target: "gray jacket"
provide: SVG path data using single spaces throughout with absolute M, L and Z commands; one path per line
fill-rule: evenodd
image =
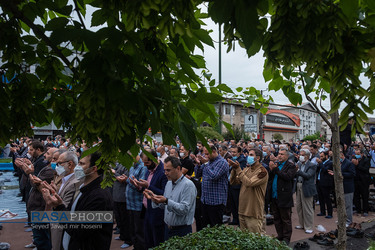
M 311 197 L 317 194 L 317 192 L 315 182 L 316 168 L 317 166 L 308 160 L 307 162 L 306 160 L 304 171 L 301 170 L 302 163 L 298 161 L 297 165 L 299 169 L 296 174 L 297 180 L 298 183 L 299 176 L 303 177 L 302 187 L 303 193 L 305 197 Z

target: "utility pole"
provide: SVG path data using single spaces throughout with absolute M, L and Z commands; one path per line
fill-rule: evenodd
M 263 138 L 263 114 L 259 111 L 261 110 L 258 110 L 259 116 L 259 128 L 260 140 L 264 139 Z M 260 91 L 262 96 L 263 96 L 263 90 Z
M 219 63 L 218 61 L 219 67 L 219 84 L 223 83 L 222 82 L 221 75 L 221 24 L 219 23 L 219 55 Z M 218 108 L 219 116 L 219 132 L 221 135 L 222 131 L 222 121 L 221 123 L 222 115 L 222 101 L 220 101 L 219 104 L 219 110 Z

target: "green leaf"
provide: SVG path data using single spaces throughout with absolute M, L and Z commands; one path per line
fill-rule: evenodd
M 266 82 L 270 81 L 273 77 L 272 69 L 271 68 L 265 69 L 267 68 L 264 68 L 263 73 L 263 77 L 265 81 Z
M 242 92 L 243 88 L 241 87 L 237 87 L 239 88 L 236 88 L 237 93 L 238 92 Z
M 340 0 L 340 1 L 339 5 L 343 12 L 349 19 L 353 19 L 353 20 L 358 17 L 358 8 L 359 4 L 358 0 Z
M 369 102 L 369 107 L 374 110 L 375 108 L 375 88 L 374 88 L 370 91 Z
M 104 24 L 106 22 L 107 18 L 102 9 L 98 9 L 100 10 L 97 10 L 92 14 L 91 27 L 99 26 Z
M 97 145 L 98 146 L 91 147 L 91 148 L 87 150 L 82 153 L 81 158 L 83 158 L 96 152 L 99 150 L 99 146 Z
M 275 78 L 273 78 L 273 80 L 269 83 L 268 88 L 269 92 L 270 91 L 272 90 L 277 91 L 281 89 L 284 85 L 284 83 L 283 79 L 279 76 Z
M 232 89 L 227 86 L 226 84 L 222 83 L 223 84 L 219 84 L 217 87 L 218 89 L 228 93 L 233 93 Z
M 52 31 L 57 29 L 61 29 L 65 27 L 69 21 L 67 18 L 62 17 L 58 17 L 53 19 L 52 19 L 45 25 L 46 30 Z

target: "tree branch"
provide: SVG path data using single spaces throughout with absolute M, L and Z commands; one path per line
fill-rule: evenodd
M 318 98 L 320 99 L 320 106 L 324 112 L 326 112 L 328 115 L 328 111 L 322 106 L 322 98 Z
M 75 6 L 75 11 L 76 11 L 80 21 L 84 29 L 86 30 L 86 27 L 84 23 L 83 19 L 79 10 L 79 8 L 76 0 L 73 1 Z
M 326 112 L 327 114 L 325 114 L 322 112 L 312 99 L 307 93 L 305 89 L 306 86 L 304 80 L 302 76 L 301 79 L 305 96 L 308 101 L 312 104 L 319 114 L 331 129 L 332 129 L 332 125 L 330 121 L 329 122 L 327 115 L 329 113 L 327 112 Z M 299 71 L 302 72 L 300 65 L 299 67 Z
M 63 54 L 59 48 L 53 44 L 49 38 L 45 35 L 43 31 L 41 31 L 37 25 L 36 25 L 31 21 L 19 10 L 17 6 L 13 4 L 13 1 L 4 0 L 0 0 L 1 6 L 6 9 L 13 13 L 14 17 L 15 17 L 22 21 L 30 27 L 36 35 L 42 39 L 58 56 L 66 65 L 66 66 L 74 72 L 75 68 L 71 65 L 71 63 Z

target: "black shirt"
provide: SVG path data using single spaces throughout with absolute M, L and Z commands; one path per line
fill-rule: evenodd
M 194 168 L 195 166 L 193 162 L 189 157 L 185 157 L 184 159 L 182 158 L 180 159 L 181 163 L 181 165 L 182 167 L 187 169 L 188 170 L 186 174 L 187 175 L 191 176 L 194 171 Z

